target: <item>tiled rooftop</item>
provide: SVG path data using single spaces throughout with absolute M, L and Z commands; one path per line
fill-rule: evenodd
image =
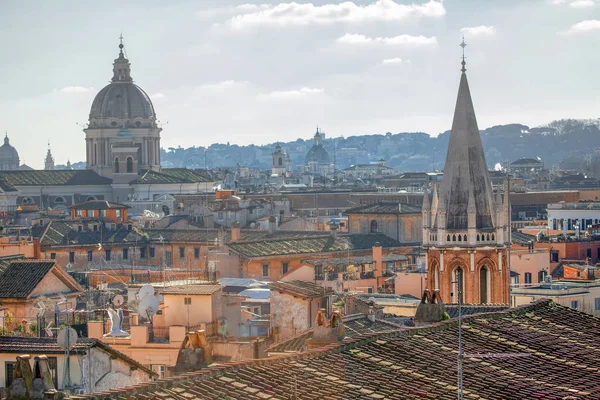
M 27 298 L 42 280 L 52 269 L 55 265 L 54 261 L 24 260 L 12 261 L 0 275 L 0 298 L 15 298 L 22 299 Z M 67 285 L 71 286 L 73 291 L 81 291 L 83 290 L 69 275 L 59 273 Z
M 114 399 L 286 399 L 412 399 L 421 398 L 456 399 L 458 327 L 455 319 L 426 328 L 401 329 L 394 332 L 362 335 L 325 348 L 308 351 L 300 356 L 286 356 L 217 366 L 189 374 L 121 390 L 94 394 L 77 398 Z M 598 318 L 546 301 L 502 312 L 465 317 L 463 321 L 463 344 L 465 357 L 463 361 L 464 397 L 476 399 L 595 399 L 600 391 L 600 350 L 595 344 L 600 334 L 600 326 Z
M 0 348 L 2 353 L 31 354 L 37 355 L 58 354 L 64 354 L 65 350 L 58 346 L 56 338 L 15 337 L 11 336 L 0 336 Z M 131 358 L 97 339 L 85 338 L 78 338 L 77 342 L 71 351 L 71 354 L 84 354 L 91 348 L 96 347 L 108 353 L 114 357 L 119 358 L 133 366 L 146 372 L 150 375 L 156 376 L 158 375 Z
M 210 295 L 221 290 L 221 285 L 195 284 L 191 285 L 172 286 L 165 288 L 162 292 L 163 294 L 180 295 Z
M 2 182 L 2 186 L 12 187 L 23 186 L 48 186 L 93 185 L 109 185 L 113 182 L 110 179 L 103 177 L 90 170 L 19 170 L 17 171 L 4 171 L 0 172 L 0 182 Z
M 377 243 L 384 247 L 401 247 L 402 244 L 386 235 L 382 234 L 351 234 L 353 235 L 322 236 L 290 238 L 279 238 L 248 241 L 238 241 L 230 243 L 229 246 L 232 251 L 246 257 L 264 257 L 280 255 L 305 254 L 328 252 L 335 252 L 370 249 Z
M 325 288 L 310 282 L 296 280 L 292 281 L 280 281 L 267 284 L 271 290 L 292 295 L 297 297 L 308 298 L 317 298 L 335 294 L 330 288 Z
M 381 202 L 377 203 L 371 204 L 361 206 L 346 210 L 344 214 L 400 214 L 419 214 L 422 212 L 421 207 L 416 206 L 404 203 L 394 202 Z
M 172 168 L 168 169 L 164 168 L 160 172 L 149 170 L 143 171 L 138 178 L 130 183 L 135 184 L 158 184 L 181 183 L 197 183 L 210 182 L 204 171 L 197 171 L 184 168 Z
M 129 206 L 122 204 L 109 201 L 105 200 L 93 200 L 73 205 L 69 207 L 70 209 L 81 210 L 97 210 L 118 209 L 129 208 Z

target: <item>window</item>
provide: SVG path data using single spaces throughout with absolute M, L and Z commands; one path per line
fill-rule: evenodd
M 595 298 L 595 309 L 596 311 L 600 311 L 600 298 Z
M 592 258 L 592 249 L 590 248 L 588 248 L 586 252 L 586 257 L 590 259 Z
M 524 274 L 525 284 L 527 285 L 532 283 L 532 274 L 529 272 L 525 272 Z
M 94 232 L 98 231 L 98 226 L 94 224 L 93 226 L 93 230 Z
M 289 262 L 283 262 L 282 265 L 282 275 L 286 274 L 287 272 L 288 274 L 289 268 Z
M 127 157 L 126 163 L 127 173 L 133 173 L 133 161 L 132 157 Z
M 64 204 L 66 201 L 64 197 L 58 197 L 54 199 L 54 202 L 57 204 Z
M 6 363 L 5 361 L 5 387 L 7 388 L 12 384 L 14 377 L 14 373 L 16 366 L 16 362 L 11 361 L 7 361 Z
M 119 160 L 117 156 L 114 161 L 114 173 L 119 173 Z
M 107 211 L 105 210 L 100 210 L 100 216 L 104 218 L 105 217 L 107 216 Z
M 121 209 L 116 209 L 115 212 L 115 214 L 117 218 L 121 218 Z
M 559 255 L 558 251 L 551 251 L 550 256 L 550 262 L 558 262 L 559 260 Z
M 86 210 L 86 217 L 90 218 L 95 216 L 95 214 L 94 210 Z
M 185 247 L 179 247 L 179 257 L 180 259 L 184 259 L 185 257 Z
M 571 308 L 574 309 L 578 309 L 578 300 L 575 300 L 571 301 Z
M 87 255 L 87 259 L 89 262 L 93 261 L 93 252 L 92 250 L 88 250 Z
M 78 232 L 82 232 L 83 231 L 83 227 L 84 226 L 80 225 L 78 227 Z
M 82 217 L 83 215 L 83 210 L 79 209 L 77 211 L 76 209 L 76 214 L 78 217 Z
M 268 277 L 270 276 L 269 271 L 269 265 L 267 264 L 263 264 L 262 267 L 262 276 L 264 277 Z
M 111 251 L 110 249 L 106 249 L 105 252 L 105 260 L 108 261 L 111 259 Z
M 70 253 L 69 251 L 69 263 L 74 263 L 75 261 L 75 253 L 71 251 Z
M 50 253 L 50 258 L 51 260 L 55 260 L 56 258 L 56 253 L 52 252 L 54 253 Z
M 370 224 L 370 232 L 373 233 L 377 233 L 378 231 L 378 224 L 376 220 L 372 220 Z
M 223 212 L 218 212 L 217 214 L 217 218 L 218 220 L 222 220 L 223 218 Z
M 151 365 L 151 370 L 159 375 L 159 377 L 157 378 L 161 379 L 165 377 L 165 365 Z
M 89 201 L 97 200 L 95 196 L 88 196 L 86 200 L 86 202 Z
M 129 259 L 128 258 L 128 248 L 123 248 L 123 257 L 121 257 L 125 260 Z
M 149 250 L 149 255 L 151 259 L 154 259 L 155 257 L 155 249 L 154 247 L 150 247 Z M 145 251 L 144 252 L 145 254 Z
M 543 270 L 539 272 L 538 273 L 538 283 L 543 283 L 545 280 L 547 273 L 547 271 Z
M 146 247 L 141 247 L 140 250 L 140 259 L 145 259 L 146 257 Z M 154 258 L 153 252 L 153 248 L 151 248 L 151 258 Z
M 191 305 L 191 297 L 185 297 L 184 300 L 184 304 L 187 305 Z
M 166 254 L 166 264 L 167 266 L 171 266 L 172 264 L 172 251 L 167 251 Z
M 194 257 L 195 259 L 199 259 L 200 257 L 200 249 L 198 248 L 194 248 Z

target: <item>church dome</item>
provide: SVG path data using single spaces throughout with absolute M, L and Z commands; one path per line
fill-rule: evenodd
M 321 140 L 321 135 L 318 129 L 314 138 L 314 143 L 313 145 L 306 155 L 305 162 L 307 164 L 312 163 L 325 164 L 329 164 L 330 160 L 329 155 L 327 151 L 323 146 Z
M 19 156 L 17 151 L 9 142 L 7 135 L 6 135 L 4 140 L 4 144 L 0 148 L 0 170 L 14 170 L 18 169 L 20 163 Z
M 121 42 L 118 58 L 114 60 L 112 81 L 97 94 L 92 104 L 89 117 L 89 128 L 121 128 L 125 127 L 140 128 L 151 128 L 156 127 L 156 114 L 152 103 L 146 92 L 134 83 L 130 74 L 131 70 L 129 61 L 123 53 L 123 45 Z

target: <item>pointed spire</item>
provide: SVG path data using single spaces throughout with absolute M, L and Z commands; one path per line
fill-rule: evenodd
M 433 186 L 432 198 L 431 203 L 431 226 L 435 228 L 437 215 L 438 208 L 438 204 L 439 200 L 438 198 L 437 183 L 434 183 Z
M 54 170 L 54 165 L 55 167 L 54 160 L 54 159 L 52 155 L 50 146 L 50 142 L 48 140 L 48 145 L 47 154 L 45 160 L 45 170 Z
M 440 210 L 446 207 L 447 213 L 446 218 L 447 222 L 445 228 L 450 229 L 466 229 L 468 225 L 468 214 L 469 202 L 474 201 L 476 215 L 477 228 L 484 228 L 493 227 L 494 200 L 491 182 L 476 119 L 475 112 L 465 71 L 463 58 L 463 70 L 461 76 L 448 149 L 444 171 L 442 190 L 440 197 L 444 204 L 440 204 Z M 467 46 L 463 41 L 461 47 Z M 473 195 L 473 200 L 469 199 Z

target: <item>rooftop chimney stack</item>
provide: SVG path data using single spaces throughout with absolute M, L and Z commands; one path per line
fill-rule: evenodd
M 241 234 L 240 227 L 240 223 L 236 221 L 236 222 L 233 223 L 231 229 L 231 241 L 234 242 L 240 240 Z
M 268 230 L 269 234 L 273 234 L 276 232 L 277 228 L 276 218 L 273 216 L 272 215 L 269 219 Z

